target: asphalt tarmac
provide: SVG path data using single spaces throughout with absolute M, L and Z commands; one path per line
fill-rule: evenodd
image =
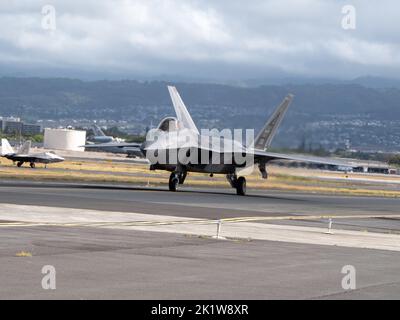
M 24 226 L 20 227 L 2 227 L 0 234 L 0 299 L 285 299 L 400 299 L 400 253 L 391 251 L 254 240 L 225 241 L 181 234 L 87 227 Z M 232 189 L 191 189 L 183 187 L 179 192 L 173 193 L 164 188 L 150 188 L 109 185 L 100 186 L 76 184 L 11 181 L 1 181 L 0 186 L 0 203 L 102 210 L 211 219 L 235 217 L 327 214 L 342 215 L 384 215 L 399 214 L 400 199 L 338 196 L 270 191 L 249 190 L 249 196 L 237 197 Z M 399 219 L 356 219 L 338 223 L 348 224 L 348 228 L 369 228 L 392 233 L 400 230 Z M 42 288 L 42 268 L 46 265 L 54 266 L 56 273 L 56 290 L 46 290 Z M 345 290 L 342 286 L 343 277 L 342 268 L 349 265 L 354 267 L 356 272 L 356 290 Z M 33 256 L 17 257 L 17 253 L 24 251 Z M 321 222 L 295 222 L 313 224 Z
M 3 228 L 0 234 L 0 299 L 400 299 L 400 256 L 398 252 L 266 241 L 223 241 L 173 234 L 111 229 L 42 227 L 28 228 Z M 43 277 L 42 268 L 46 265 L 54 266 L 56 290 L 44 290 L 41 284 Z M 355 290 L 344 290 L 341 282 L 345 276 L 342 272 L 343 267 L 349 265 L 355 268 Z M 16 257 L 15 253 L 22 250 L 32 253 L 32 257 Z
M 259 190 L 248 190 L 248 195 L 244 197 L 237 196 L 232 188 L 196 189 L 183 187 L 177 192 L 169 192 L 167 188 L 135 187 L 127 185 L 96 185 L 73 183 L 32 182 L 20 181 L 1 181 L 0 186 L 0 203 L 58 207 L 142 213 L 208 219 L 217 219 L 238 217 L 314 215 L 385 215 L 400 214 L 400 199 L 391 198 L 342 196 Z M 334 225 L 343 229 L 364 230 L 379 232 L 400 232 L 400 219 L 347 219 L 334 221 Z M 312 221 L 279 221 L 273 223 L 314 226 L 327 223 L 324 219 Z
M 236 195 L 234 190 L 229 188 L 188 188 L 184 186 L 177 192 L 169 192 L 166 187 L 138 187 L 127 185 L 112 185 L 68 183 L 36 182 L 16 181 L 0 181 L 0 203 L 22 204 L 48 206 L 102 210 L 109 211 L 136 212 L 213 219 L 242 216 L 272 215 L 311 214 L 400 214 L 400 199 L 392 198 L 342 196 L 305 193 L 248 190 L 248 195 L 243 197 Z

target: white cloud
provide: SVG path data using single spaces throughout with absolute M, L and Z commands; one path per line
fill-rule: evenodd
M 102 72 L 106 75 L 110 70 L 126 75 L 180 74 L 185 76 L 214 77 L 234 76 L 238 78 L 263 76 L 270 70 L 281 70 L 287 73 L 322 76 L 326 77 L 342 75 L 350 77 L 373 72 L 392 75 L 400 71 L 400 37 L 397 32 L 400 6 L 395 0 L 383 0 L 374 9 L 363 0 L 351 1 L 357 10 L 357 30 L 347 31 L 341 28 L 341 9 L 346 1 L 324 0 L 256 0 L 246 3 L 242 1 L 182 0 L 99 0 L 95 1 L 59 0 L 55 2 L 57 17 L 57 30 L 52 33 L 41 28 L 41 9 L 48 1 L 15 0 L 0 3 L 0 64 L 18 68 L 24 67 L 69 69 Z

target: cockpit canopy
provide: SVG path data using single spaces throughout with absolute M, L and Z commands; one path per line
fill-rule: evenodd
M 161 121 L 158 127 L 159 130 L 166 132 L 177 131 L 178 129 L 178 121 L 176 118 L 172 117 L 167 117 Z

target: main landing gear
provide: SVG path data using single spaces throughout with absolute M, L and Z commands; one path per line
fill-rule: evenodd
M 243 197 L 246 193 L 246 181 L 245 177 L 239 177 L 238 178 L 236 174 L 228 174 L 226 177 L 232 187 L 236 189 L 237 196 L 238 195 L 242 195 Z M 169 178 L 169 190 L 172 191 L 177 191 L 179 185 L 184 183 L 187 173 L 184 171 L 176 171 L 172 172 Z
M 25 163 L 22 161 L 18 161 L 17 163 L 17 167 L 23 167 L 21 166 Z M 35 163 L 34 162 L 30 162 L 30 166 L 31 168 L 35 168 Z
M 245 177 L 240 177 L 238 178 L 236 174 L 228 174 L 227 177 L 227 179 L 231 186 L 236 189 L 237 196 L 238 195 L 242 195 L 243 197 L 246 193 L 246 181 Z
M 172 172 L 169 179 L 169 190 L 172 191 L 177 191 L 179 184 L 183 184 L 186 178 L 187 174 L 186 172 Z

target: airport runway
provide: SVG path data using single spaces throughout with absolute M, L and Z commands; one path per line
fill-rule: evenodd
M 10 227 L 2 227 L 0 234 L 0 299 L 246 299 L 358 299 L 400 298 L 400 283 L 398 278 L 400 261 L 400 253 L 393 251 L 259 240 L 247 240 L 223 241 L 195 235 L 135 230 L 109 229 L 90 227 L 34 226 Z M 334 196 L 251 190 L 249 196 L 238 198 L 231 189 L 184 189 L 174 194 L 163 188 L 146 188 L 127 186 L 94 186 L 78 184 L 2 181 L 0 185 L 0 203 L 99 210 L 103 212 L 132 212 L 157 215 L 213 219 L 234 217 L 327 214 L 345 215 L 356 214 L 398 214 L 400 199 Z M 374 229 L 379 232 L 393 232 L 400 229 L 399 219 L 367 219 L 362 221 L 346 220 L 340 228 Z M 57 290 L 44 290 L 41 286 L 43 265 L 53 265 L 57 272 Z M 357 273 L 357 290 L 345 291 L 341 285 L 344 275 L 340 272 L 345 265 L 353 265 Z M 30 253 L 33 257 L 16 257 L 17 253 L 23 251 Z M 297 221 L 295 223 L 314 224 L 318 222 Z
M 1 181 L 0 186 L 0 203 L 88 209 L 111 211 L 145 213 L 149 214 L 209 219 L 217 219 L 237 217 L 260 216 L 321 215 L 383 215 L 400 214 L 400 199 L 388 198 L 340 196 L 286 192 L 249 190 L 249 195 L 244 197 L 237 196 L 233 189 L 194 189 L 183 187 L 176 193 L 167 191 L 167 187 L 152 188 L 117 185 L 92 185 L 64 183 L 12 181 Z M 400 220 L 375 219 L 349 220 L 335 222 L 335 226 L 339 226 L 344 229 L 367 230 L 378 232 L 400 232 Z M 327 223 L 323 221 L 309 221 L 283 222 L 277 222 L 313 226 L 317 223 Z
M 7 203 L 89 209 L 111 211 L 134 212 L 212 219 L 243 216 L 271 215 L 316 214 L 400 214 L 400 199 L 392 198 L 341 196 L 290 192 L 249 190 L 247 196 L 243 197 L 237 196 L 233 189 L 227 188 L 192 189 L 184 186 L 177 192 L 169 192 L 166 187 L 137 187 L 129 185 L 111 185 L 71 183 L 34 182 L 20 181 L 0 181 L 0 203 Z

